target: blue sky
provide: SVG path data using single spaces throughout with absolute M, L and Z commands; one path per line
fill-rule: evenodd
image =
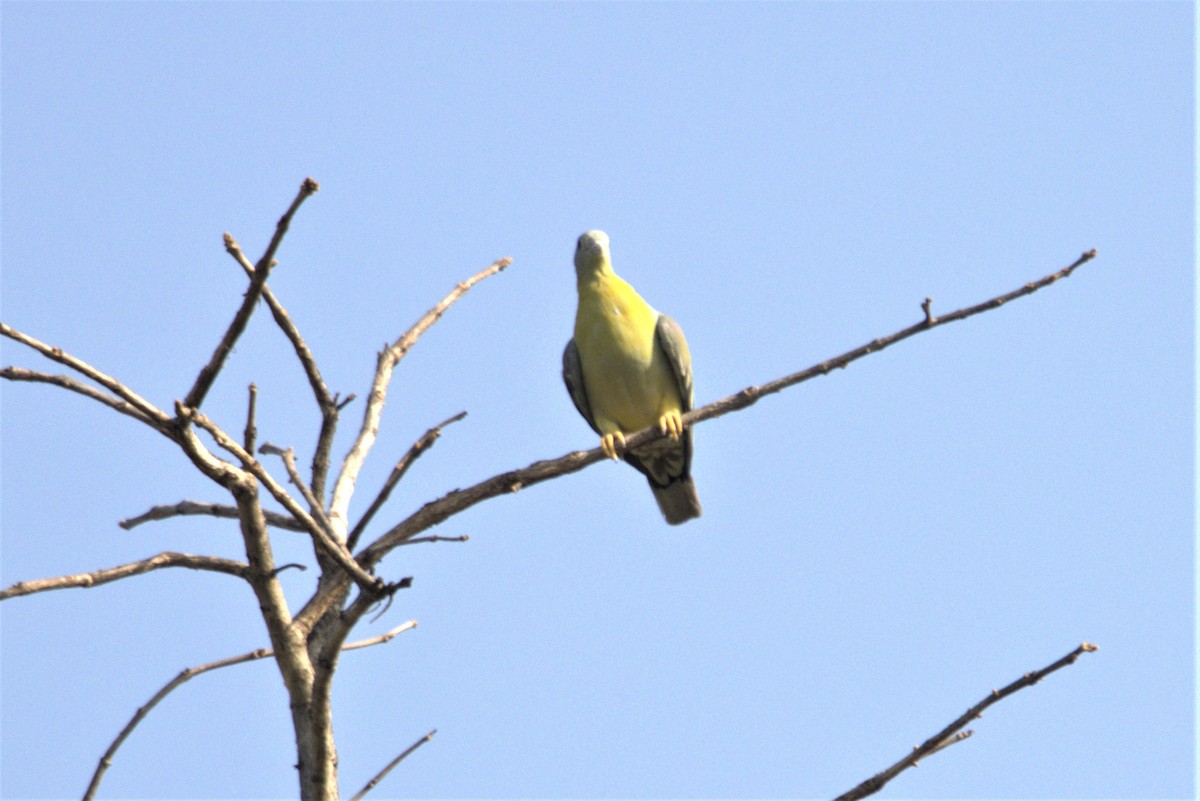
M 506 255 L 515 262 L 458 303 L 403 362 L 354 509 L 362 512 L 398 456 L 431 424 L 468 411 L 414 467 L 379 517 L 388 526 L 428 499 L 502 471 L 597 444 L 560 385 L 559 358 L 574 318 L 573 242 L 584 229 L 608 231 L 617 270 L 688 333 L 700 404 L 810 365 L 917 321 L 926 295 L 937 313 L 981 301 L 1062 267 L 1093 246 L 1100 258 L 1032 298 L 926 334 L 696 430 L 694 472 L 705 516 L 678 529 L 664 526 L 641 476 L 609 463 L 471 509 L 435 532 L 471 541 L 400 548 L 380 568 L 415 581 L 362 638 L 417 618 L 418 629 L 342 660 L 334 699 L 342 784 L 347 797 L 404 747 L 434 727 L 440 732 L 371 794 L 378 798 L 830 798 L 891 763 L 990 691 L 1090 640 L 1102 649 L 987 712 L 969 739 L 900 776 L 884 798 L 1181 798 L 1195 783 L 1194 8 L 1190 3 L 358 4 L 6 4 L 2 5 L 2 318 L 89 361 L 165 408 L 185 393 L 237 306 L 246 281 L 220 243 L 229 230 L 255 259 L 305 175 L 322 185 L 295 218 L 270 283 L 313 347 L 331 390 L 365 395 L 377 351 L 462 279 Z M 3 798 L 77 798 L 102 751 L 135 709 L 179 670 L 267 644 L 251 592 L 231 577 L 163 571 L 103 587 L 11 599 L 0 608 Z M 49 387 L 3 384 L 3 583 L 108 567 L 166 550 L 239 556 L 235 526 L 201 517 L 120 530 L 115 522 L 165 502 L 224 499 L 164 439 L 94 403 Z M 284 798 L 296 794 L 286 697 L 273 665 L 255 662 L 199 677 L 166 699 L 121 748 L 101 790 L 109 798 Z M 317 416 L 303 376 L 265 310 L 259 310 L 205 406 L 213 420 L 240 432 L 248 382 L 258 383 L 260 437 L 310 456 Z M 2 363 L 60 371 L 6 339 Z M 288 572 L 285 586 L 294 607 L 310 593 L 315 574 Z M 278 562 L 306 559 L 303 539 L 277 535 Z M 343 435 L 357 427 L 358 404 L 344 412 Z

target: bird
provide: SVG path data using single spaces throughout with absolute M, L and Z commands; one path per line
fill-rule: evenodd
M 693 431 L 682 422 L 682 416 L 694 408 L 694 390 L 690 354 L 682 329 L 673 319 L 655 310 L 613 270 L 608 234 L 592 229 L 578 237 L 574 259 L 579 299 L 572 337 L 564 348 L 562 374 L 569 394 L 578 412 L 601 438 L 600 448 L 611 460 L 622 458 L 646 477 L 665 521 L 673 526 L 701 516 L 701 506 L 691 474 Z M 656 424 L 663 437 L 634 449 L 625 448 L 625 436 Z

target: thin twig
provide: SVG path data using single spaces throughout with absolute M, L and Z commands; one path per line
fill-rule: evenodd
M 115 753 L 136 727 L 163 698 L 179 686 L 198 675 L 220 668 L 266 658 L 275 653 L 270 649 L 262 648 L 248 653 L 191 668 L 186 668 L 154 694 L 148 702 L 139 708 L 103 754 L 83 796 L 84 801 L 90 801 L 94 798 L 104 774 L 112 764 Z
M 984 710 L 1008 696 L 1024 688 L 1035 684 L 1049 674 L 1075 662 L 1081 654 L 1098 650 L 1098 646 L 1084 641 L 1080 646 L 1058 660 L 1041 669 L 1025 675 L 999 690 L 994 690 L 985 698 L 970 708 L 957 719 L 891 766 L 836 798 L 835 801 L 855 801 L 876 793 L 898 774 L 917 764 L 919 760 L 969 736 L 970 732 L 961 731 L 973 720 L 981 717 Z
M 205 515 L 234 520 L 239 519 L 239 512 L 236 507 L 220 504 L 184 500 L 172 505 L 157 505 L 140 515 L 119 521 L 118 525 L 123 529 L 130 530 L 146 522 L 159 521 L 181 516 Z M 267 524 L 271 526 L 297 532 L 307 532 L 307 528 L 300 522 L 290 517 L 271 511 L 263 510 Z
M 306 178 L 293 202 L 277 223 L 276 230 L 266 250 L 254 268 L 254 273 L 242 303 L 209 360 L 201 369 L 193 385 L 183 401 L 183 406 L 194 409 L 198 408 L 202 403 L 238 339 L 244 331 L 258 301 L 274 261 L 274 255 L 288 229 L 293 216 L 305 199 L 318 191 L 319 185 L 312 178 Z
M 400 634 L 411 629 L 415 628 L 419 625 L 416 620 L 410 620 L 382 634 L 347 644 L 341 647 L 341 651 L 347 651 L 360 649 L 380 644 L 386 643 Z
M 436 734 L 437 730 L 433 729 L 406 749 L 379 772 L 356 794 L 352 797 L 351 801 L 359 801 L 385 778 L 387 774 L 403 760 L 425 743 L 430 741 Z
M 423 543 L 446 542 L 451 542 L 464 543 L 470 540 L 468 535 L 462 535 L 458 536 L 435 536 L 419 537 L 406 540 L 400 545 L 404 546 Z
M 267 488 L 268 492 L 311 532 L 320 528 L 316 522 L 265 469 L 262 464 L 243 448 L 209 418 L 197 409 L 189 408 L 176 401 L 177 413 L 181 419 L 185 419 L 209 433 L 219 446 L 239 460 L 245 469 Z
M 80 587 L 88 588 L 168 567 L 178 567 L 224 573 L 245 579 L 249 578 L 250 566 L 245 563 L 213 556 L 188 554 L 167 551 L 142 560 L 91 572 L 19 582 L 0 591 L 0 600 L 46 591 Z
M 448 308 L 478 282 L 505 269 L 512 261 L 508 258 L 501 258 L 480 272 L 460 283 L 438 303 L 430 309 L 405 333 L 378 355 L 376 370 L 361 426 L 355 441 L 346 456 L 334 487 L 330 503 L 330 518 L 336 526 L 347 526 L 347 512 L 356 481 L 364 461 L 376 440 L 389 384 L 395 367 L 428 328 L 438 321 Z
M 111 765 L 115 753 L 136 727 L 158 703 L 179 686 L 197 676 L 216 669 L 263 659 L 274 655 L 274 650 L 267 648 L 260 648 L 248 653 L 185 669 L 154 694 L 147 703 L 140 707 L 103 754 L 83 798 L 87 801 L 94 798 L 104 773 Z M 352 650 L 388 642 L 400 633 L 416 627 L 416 621 L 411 620 L 381 635 L 343 646 L 343 650 Z
M 443 421 L 425 432 L 398 461 L 377 496 L 347 538 L 347 548 L 352 551 L 356 546 L 362 533 L 378 511 L 388 499 L 392 491 L 413 463 L 438 440 L 443 428 L 466 417 L 467 412 L 463 411 Z

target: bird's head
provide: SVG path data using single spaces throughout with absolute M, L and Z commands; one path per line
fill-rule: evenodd
M 574 258 L 577 274 L 581 276 L 585 274 L 601 270 L 610 265 L 609 236 L 601 230 L 590 230 L 579 237 Z

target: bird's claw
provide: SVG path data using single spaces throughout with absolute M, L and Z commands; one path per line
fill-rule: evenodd
M 660 418 L 658 426 L 661 434 L 668 435 L 674 440 L 678 440 L 681 436 L 684 430 L 684 426 L 681 415 L 678 411 L 672 411 L 665 414 Z
M 625 451 L 625 439 L 622 432 L 617 431 L 612 433 L 603 435 L 600 446 L 604 454 L 611 459 L 618 460 Z

